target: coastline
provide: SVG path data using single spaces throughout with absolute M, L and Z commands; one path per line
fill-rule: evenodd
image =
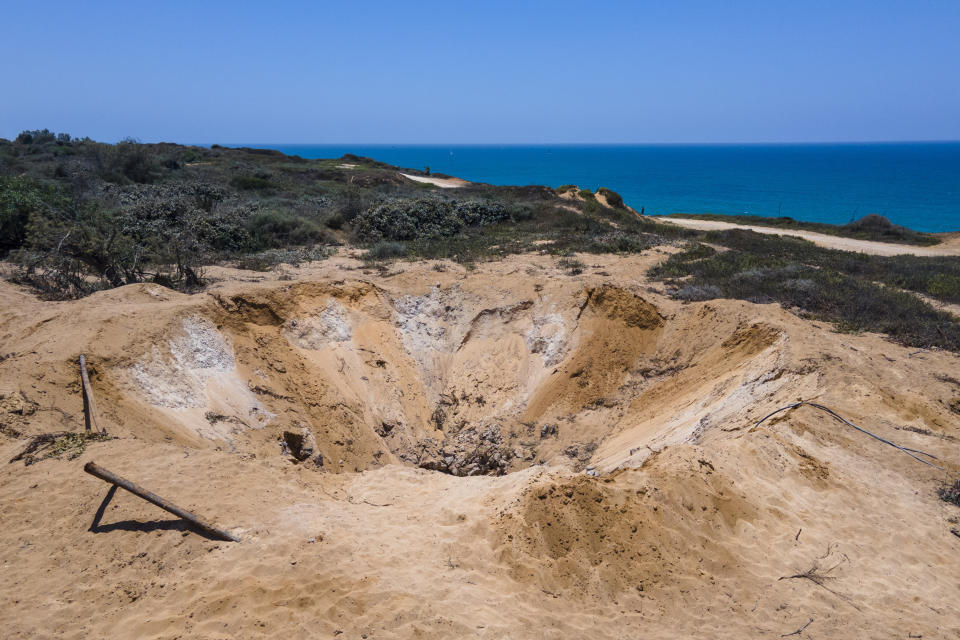
M 626 204 L 651 216 L 687 212 L 776 217 L 788 216 L 798 220 L 840 225 L 874 212 L 900 225 L 928 233 L 960 231 L 960 190 L 956 189 L 956 175 L 960 174 L 960 142 L 931 143 L 699 145 L 394 145 L 350 144 L 306 145 L 263 144 L 250 147 L 269 148 L 311 159 L 334 158 L 350 153 L 417 170 L 429 166 L 433 172 L 498 186 L 544 184 L 555 188 L 570 182 L 592 190 L 601 185 L 620 193 Z

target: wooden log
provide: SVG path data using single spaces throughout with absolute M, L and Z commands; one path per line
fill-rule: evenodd
M 195 514 L 180 508 L 157 495 L 99 466 L 92 461 L 83 466 L 86 472 L 114 485 L 121 487 L 139 497 L 187 521 L 199 529 L 215 537 L 228 541 L 240 542 L 239 538 L 207 522 Z
M 79 360 L 82 385 L 83 405 L 84 409 L 85 427 L 87 431 L 94 430 L 104 435 L 108 435 L 106 429 L 99 427 L 96 416 L 97 413 L 95 401 L 87 372 L 85 356 L 81 354 Z

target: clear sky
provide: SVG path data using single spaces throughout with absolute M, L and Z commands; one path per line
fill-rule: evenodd
M 960 140 L 960 0 L 828 0 L 592 2 L 417 2 L 196 1 L 182 2 L 0 0 L 0 137 L 14 137 L 21 129 L 47 128 L 106 141 L 132 136 L 144 141 L 248 143 L 561 143 Z

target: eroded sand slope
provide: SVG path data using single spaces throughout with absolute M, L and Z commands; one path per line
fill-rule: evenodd
M 456 265 L 401 264 L 386 272 L 368 271 L 347 256 L 270 277 L 220 269 L 209 292 L 188 296 L 150 285 L 130 286 L 67 303 L 41 302 L 7 284 L 0 285 L 0 454 L 4 455 L 0 481 L 0 621 L 7 637 L 369 637 L 503 638 L 778 637 L 809 622 L 803 637 L 960 637 L 960 538 L 950 534 L 960 510 L 938 500 L 934 491 L 958 472 L 960 357 L 902 348 L 874 335 L 846 336 L 772 306 L 732 301 L 680 304 L 661 295 L 642 275 L 661 253 L 626 258 L 586 256 L 587 273 L 569 277 L 546 256 L 519 256 L 466 271 Z M 102 421 L 117 440 L 91 444 L 80 458 L 6 464 L 34 433 L 83 429 L 76 360 L 82 352 L 89 360 Z M 119 491 L 95 531 L 87 531 L 108 487 L 81 471 L 90 459 L 230 528 L 244 539 L 238 545 L 208 540 L 135 497 Z M 939 457 L 940 472 L 805 406 L 753 427 L 768 412 L 799 399 L 817 400 L 884 437 Z M 293 462 L 278 437 L 306 427 L 314 434 L 323 464 Z

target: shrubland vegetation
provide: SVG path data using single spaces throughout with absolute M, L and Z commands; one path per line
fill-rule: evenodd
M 307 160 L 270 150 L 138 143 L 130 140 L 110 145 L 41 130 L 24 132 L 13 141 L 0 140 L 0 259 L 13 265 L 12 278 L 51 298 L 78 297 L 103 288 L 148 281 L 188 292 L 204 286 L 204 266 L 224 262 L 246 269 L 267 270 L 278 264 L 324 259 L 335 245 L 349 244 L 365 249 L 366 260 L 377 263 L 400 259 L 450 259 L 465 264 L 526 251 L 548 252 L 558 257 L 558 265 L 574 276 L 586 268 L 573 253 L 636 253 L 657 245 L 679 245 L 682 249 L 651 272 L 679 299 L 698 300 L 725 297 L 781 304 L 802 314 L 834 322 L 840 329 L 880 331 L 907 345 L 960 350 L 960 324 L 954 316 L 934 309 L 916 294 L 960 304 L 960 258 L 877 257 L 823 249 L 800 239 L 740 231 L 698 232 L 636 216 L 615 192 L 600 187 L 606 207 L 588 190 L 571 185 L 512 187 L 472 184 L 452 191 L 404 179 L 397 167 L 349 154 L 339 159 Z M 737 221 L 819 231 L 883 241 L 931 244 L 936 238 L 896 226 L 877 216 L 839 227 L 779 219 L 750 218 Z
M 940 347 L 960 351 L 960 324 L 955 316 L 935 309 L 911 292 L 920 293 L 947 302 L 960 302 L 960 257 L 927 258 L 910 256 L 884 257 L 824 249 L 799 238 L 766 235 L 743 230 L 703 233 L 702 241 L 726 248 L 720 251 L 699 242 L 684 252 L 675 254 L 653 270 L 652 274 L 672 285 L 675 297 L 690 300 L 703 300 L 722 297 L 743 299 L 761 303 L 776 302 L 810 316 L 836 323 L 839 328 L 854 331 L 866 330 L 886 333 L 899 342 L 916 347 Z
M 629 216 L 598 204 L 591 195 L 587 202 L 561 201 L 558 192 L 546 187 L 500 187 L 479 184 L 449 192 L 403 178 L 396 167 L 351 154 L 332 160 L 307 160 L 270 150 L 138 143 L 130 139 L 112 146 L 39 129 L 22 133 L 13 141 L 0 140 L 0 258 L 16 264 L 15 278 L 52 298 L 77 297 L 103 288 L 148 281 L 187 291 L 203 286 L 203 266 L 226 261 L 244 268 L 266 269 L 279 262 L 323 258 L 330 246 L 347 243 L 367 248 L 369 260 L 421 257 L 450 258 L 466 263 L 529 249 L 537 242 L 548 241 L 552 251 L 636 251 L 689 232 Z

